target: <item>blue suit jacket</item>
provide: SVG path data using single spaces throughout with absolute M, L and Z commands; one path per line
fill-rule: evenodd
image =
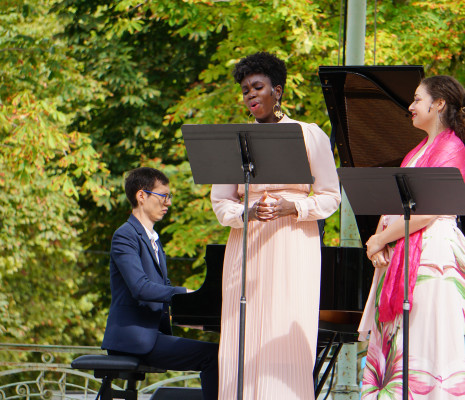
M 148 354 L 154 346 L 159 331 L 166 334 L 171 334 L 171 328 L 169 314 L 169 304 L 173 295 L 179 293 L 186 293 L 186 289 L 182 287 L 172 287 L 167 276 L 166 257 L 159 240 L 158 242 L 159 250 L 158 254 L 160 263 L 157 262 L 153 248 L 143 226 L 132 213 L 127 222 L 115 232 L 112 240 L 110 256 L 110 282 L 112 298 L 106 328 L 102 345 L 103 349 L 136 354 Z

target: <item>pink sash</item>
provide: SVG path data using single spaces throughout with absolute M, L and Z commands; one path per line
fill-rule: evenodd
M 381 293 L 379 305 L 379 322 L 393 321 L 397 314 L 402 314 L 404 295 L 404 253 L 405 239 L 403 238 L 397 241 L 390 264 L 386 273 Z M 454 132 L 448 129 L 440 133 L 417 161 L 415 167 L 455 167 L 459 168 L 465 181 L 465 147 L 462 141 L 456 136 Z M 416 283 L 417 275 L 421 254 L 423 229 L 409 235 L 409 301 L 412 305 L 413 291 Z M 423 146 L 427 142 L 427 137 L 422 142 L 406 155 L 401 165 L 404 168 L 414 156 Z

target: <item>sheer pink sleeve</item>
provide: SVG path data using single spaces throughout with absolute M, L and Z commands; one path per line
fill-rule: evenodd
M 306 199 L 296 201 L 296 206 L 299 221 L 323 219 L 328 217 L 336 211 L 340 203 L 341 199 L 338 176 L 336 170 L 333 154 L 332 153 L 328 136 L 315 124 L 301 124 L 304 135 L 311 171 L 315 181 L 312 187 L 313 194 Z
M 238 185 L 231 184 L 223 185 L 218 184 L 212 185 L 211 196 L 212 205 L 214 213 L 215 213 L 220 224 L 224 226 L 229 226 L 235 228 L 243 228 L 243 223 L 242 216 L 244 207 L 241 203 L 240 197 L 238 193 Z

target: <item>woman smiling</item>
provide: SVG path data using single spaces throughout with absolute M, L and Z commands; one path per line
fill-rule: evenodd
M 412 215 L 410 222 L 409 249 L 409 298 L 411 306 L 409 317 L 409 361 L 408 365 L 409 385 L 409 399 L 457 399 L 465 396 L 465 344 L 464 340 L 465 322 L 465 238 L 457 226 L 456 215 Z M 367 360 L 363 378 L 362 399 L 402 400 L 403 312 L 404 285 L 403 280 L 404 235 L 405 231 L 403 218 L 388 215 L 381 218 L 376 232 L 367 242 L 367 254 L 375 268 L 372 286 L 359 329 L 361 341 L 365 339 L 370 331 Z M 416 90 L 413 101 L 409 108 L 414 126 L 425 131 L 427 135 L 404 159 L 402 167 L 456 167 L 465 178 L 465 90 L 459 82 L 450 76 L 433 76 L 423 80 Z M 445 200 L 454 193 L 442 193 Z

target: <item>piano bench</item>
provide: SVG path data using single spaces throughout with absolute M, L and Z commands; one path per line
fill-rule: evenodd
M 102 379 L 102 381 L 96 400 L 111 400 L 116 398 L 130 400 L 137 400 L 137 393 L 136 382 L 144 380 L 146 373 L 163 373 L 167 371 L 142 364 L 140 359 L 134 356 L 112 355 L 83 355 L 73 360 L 70 366 L 74 369 L 85 370 L 93 370 L 96 378 Z M 126 389 L 122 390 L 117 390 L 112 388 L 112 382 L 115 378 L 127 381 Z

